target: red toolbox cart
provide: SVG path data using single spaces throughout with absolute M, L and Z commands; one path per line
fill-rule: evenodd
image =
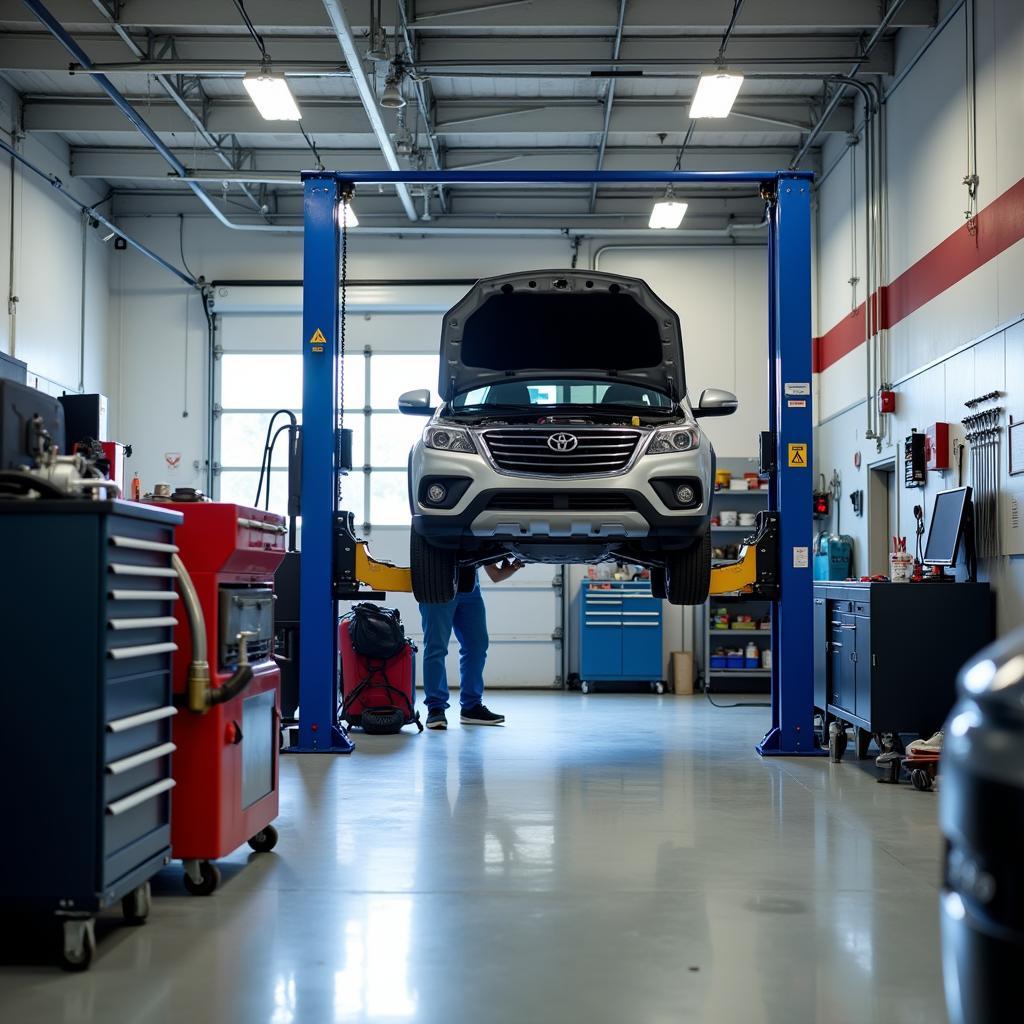
M 281 515 L 226 502 L 160 502 L 185 516 L 176 534 L 180 556 L 194 584 L 205 621 L 211 700 L 205 711 L 190 710 L 188 697 L 189 671 L 195 653 L 184 599 L 176 603 L 178 650 L 174 658 L 174 689 L 179 710 L 174 720 L 173 774 L 177 784 L 172 805 L 171 849 L 174 857 L 183 860 L 186 889 L 196 895 L 208 895 L 219 885 L 220 873 L 212 862 L 247 842 L 257 853 L 271 850 L 278 836 L 271 823 L 278 815 L 278 762 L 280 719 L 280 672 L 273 658 L 274 624 L 274 574 L 285 554 L 285 525 Z M 243 690 L 224 702 L 216 702 L 215 692 L 232 678 L 240 661 L 239 634 L 243 634 L 253 677 Z

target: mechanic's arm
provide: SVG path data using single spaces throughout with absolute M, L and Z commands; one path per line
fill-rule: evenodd
M 494 564 L 486 564 L 484 568 L 491 581 L 496 583 L 504 581 L 524 567 L 524 563 L 514 557 L 508 557 Z

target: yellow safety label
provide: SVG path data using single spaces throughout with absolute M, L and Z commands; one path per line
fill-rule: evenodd
M 314 333 L 309 342 L 314 352 L 323 352 L 327 342 L 327 340 L 321 329 L 317 328 Z
M 806 443 L 788 443 L 788 467 L 807 468 L 808 446 Z

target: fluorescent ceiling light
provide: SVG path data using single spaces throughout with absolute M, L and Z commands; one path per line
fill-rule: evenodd
M 356 213 L 352 204 L 343 202 L 338 206 L 338 222 L 340 226 L 351 228 L 358 227 L 359 223 Z
M 684 216 L 688 206 L 687 202 L 681 202 L 666 198 L 655 202 L 649 221 L 649 228 L 654 229 L 674 229 L 678 228 Z
M 263 118 L 270 121 L 297 121 L 301 119 L 301 114 L 284 76 L 265 72 L 257 74 L 246 74 L 243 79 L 243 85 Z
M 744 79 L 742 74 L 723 71 L 702 74 L 689 110 L 690 119 L 707 118 L 724 118 L 728 116 Z

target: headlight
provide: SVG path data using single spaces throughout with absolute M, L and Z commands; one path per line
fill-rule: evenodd
M 468 431 L 455 427 L 447 427 L 431 426 L 426 428 L 423 434 L 423 442 L 426 447 L 437 450 L 477 454 L 477 450 Z
M 697 447 L 699 443 L 699 430 L 695 427 L 686 427 L 684 428 L 667 428 L 656 431 L 646 450 L 646 454 L 657 454 L 687 451 Z

